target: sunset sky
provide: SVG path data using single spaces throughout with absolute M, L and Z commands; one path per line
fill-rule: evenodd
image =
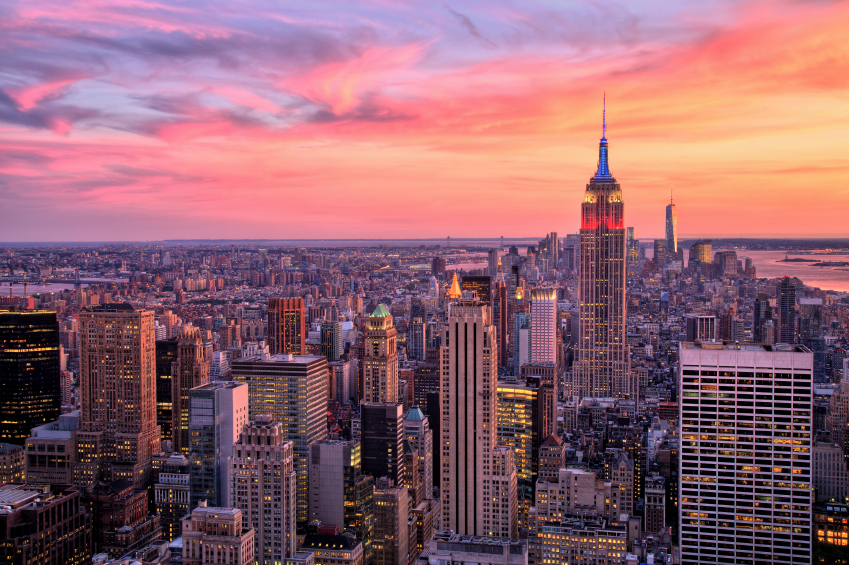
M 643 238 L 660 236 L 673 184 L 681 236 L 849 236 L 849 7 L 846 2 L 809 1 L 475 2 L 368 1 L 158 2 L 139 0 L 65 1 L 8 0 L 0 3 L 0 241 L 156 240 L 174 238 L 393 238 L 529 236 L 577 231 L 582 191 L 595 170 L 605 91 L 612 172 L 623 187 L 626 221 Z

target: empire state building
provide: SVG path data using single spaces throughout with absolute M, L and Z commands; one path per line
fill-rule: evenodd
M 629 348 L 626 344 L 626 232 L 624 226 L 624 207 L 620 186 L 610 172 L 608 160 L 608 142 L 606 138 L 606 122 L 603 116 L 603 135 L 600 141 L 597 171 L 586 186 L 581 217 L 579 285 L 579 322 L 573 393 L 585 397 L 623 397 L 636 394 L 632 387 L 630 376 Z

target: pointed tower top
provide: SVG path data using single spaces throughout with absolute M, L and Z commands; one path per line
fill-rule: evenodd
M 597 170 L 596 174 L 592 177 L 591 181 L 616 182 L 609 170 L 608 159 L 608 142 L 606 138 L 606 92 L 603 98 L 603 135 L 600 141 L 599 148 L 599 157 Z
M 449 299 L 458 299 L 462 298 L 462 293 L 459 284 L 456 269 L 453 275 L 453 280 L 450 288 L 447 294 Z

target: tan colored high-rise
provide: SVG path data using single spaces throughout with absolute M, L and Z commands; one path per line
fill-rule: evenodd
M 626 343 L 626 232 L 624 225 L 624 207 L 620 186 L 610 172 L 608 165 L 608 143 L 604 133 L 600 142 L 597 172 L 586 186 L 585 197 L 582 207 L 580 240 L 579 295 L 579 327 L 573 388 L 581 397 L 624 397 L 634 393 L 631 389 L 629 352 Z
M 189 389 L 208 384 L 210 376 L 210 363 L 204 358 L 204 342 L 199 328 L 185 325 L 180 334 L 178 344 L 178 360 L 172 363 L 172 419 L 173 451 L 188 455 L 190 446 L 189 427 Z
M 303 298 L 269 298 L 268 305 L 268 329 L 269 345 L 271 354 L 285 354 L 304 355 L 306 351 L 305 307 Z
M 496 329 L 491 320 L 491 309 L 479 301 L 460 300 L 451 305 L 449 317 L 443 333 L 443 344 L 440 349 L 442 410 L 441 435 L 442 468 L 441 485 L 443 510 L 442 521 L 443 527 L 461 535 L 495 535 L 502 528 L 493 521 L 493 498 L 501 495 L 501 485 L 494 485 L 497 420 L 497 365 L 498 353 Z
M 394 325 L 393 318 L 386 306 L 380 303 L 368 319 L 364 338 L 365 352 L 363 371 L 363 402 L 392 403 L 397 402 L 398 390 L 398 372 L 397 331 Z
M 296 473 L 294 467 L 293 442 L 286 440 L 282 423 L 273 423 L 269 415 L 258 415 L 255 421 L 244 425 L 239 442 L 233 446 L 233 455 L 229 460 L 231 482 L 229 499 L 232 506 L 242 511 L 244 530 L 254 528 L 255 533 L 257 561 L 264 564 L 281 563 L 295 554 L 297 545 L 296 532 Z
M 81 339 L 80 361 L 81 409 L 80 429 L 77 434 L 77 461 L 74 465 L 74 480 L 77 484 L 86 485 L 99 480 L 112 481 L 120 479 L 129 480 L 137 489 L 146 486 L 150 475 L 152 456 L 160 450 L 160 429 L 156 422 L 154 315 L 152 310 L 136 309 L 128 304 L 108 304 L 80 313 L 79 320 Z
M 377 480 L 373 495 L 375 524 L 373 545 L 375 557 L 374 561 L 375 565 L 407 565 L 409 561 L 409 501 L 408 490 L 406 486 L 393 486 L 390 479 L 382 478 Z

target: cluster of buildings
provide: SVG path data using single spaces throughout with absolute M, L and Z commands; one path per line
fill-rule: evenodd
M 634 565 L 645 563 L 809 563 L 815 544 L 849 545 L 849 383 L 846 357 L 849 299 L 790 279 L 758 279 L 752 261 L 700 239 L 684 250 L 677 236 L 677 208 L 671 201 L 666 210 L 666 239 L 642 243 L 625 223 L 623 192 L 610 171 L 607 139 L 601 138 L 597 171 L 586 186 L 579 233 L 562 238 L 554 231 L 539 241 L 484 249 L 433 246 L 306 250 L 280 247 L 106 245 L 97 248 L 17 249 L 0 256 L 0 268 L 8 280 L 30 279 L 34 292 L 0 298 L 0 548 L 8 560 L 31 563 L 37 554 L 61 563 L 242 563 L 324 565 L 444 565 L 448 563 Z M 40 293 L 35 279 L 68 281 L 65 290 Z

